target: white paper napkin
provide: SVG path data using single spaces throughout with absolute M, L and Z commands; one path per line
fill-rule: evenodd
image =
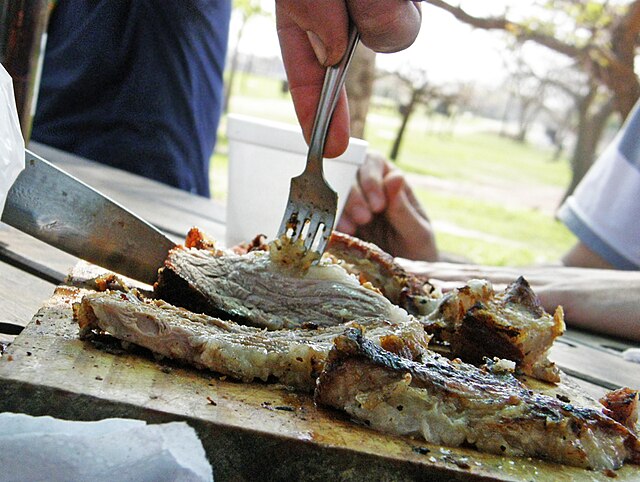
M 15 100 L 12 78 L 1 64 L 0 67 L 0 213 L 3 211 L 7 193 L 21 170 L 24 169 L 24 142 L 21 131 Z
M 0 413 L 0 480 L 48 481 L 119 481 L 130 482 L 173 481 L 200 482 L 213 480 L 212 469 L 206 458 L 203 447 L 194 430 L 184 422 L 150 425 L 143 421 L 130 419 L 107 419 L 97 422 L 78 422 L 61 420 L 50 417 L 32 417 L 24 414 Z

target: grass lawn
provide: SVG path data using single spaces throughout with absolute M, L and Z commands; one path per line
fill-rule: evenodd
M 483 202 L 460 196 L 437 193 L 419 189 L 417 195 L 422 204 L 428 208 L 429 215 L 436 228 L 436 239 L 439 249 L 464 257 L 473 262 L 492 265 L 509 265 L 513 266 L 555 262 L 574 242 L 574 237 L 562 224 L 551 217 L 537 210 L 509 208 L 496 203 Z
M 517 142 L 498 135 L 495 122 L 471 117 L 462 117 L 452 126 L 442 119 L 417 112 L 410 122 L 401 149 L 398 167 L 404 171 L 467 185 L 487 185 L 500 187 L 553 186 L 560 189 L 569 184 L 570 172 L 567 161 L 550 162 L 551 153 L 547 149 Z M 575 242 L 573 235 L 550 215 L 535 209 L 509 206 L 507 202 L 480 200 L 465 194 L 464 190 L 448 192 L 430 190 L 414 185 L 418 197 L 425 207 L 436 228 L 436 237 L 440 249 L 481 264 L 502 265 L 523 265 L 537 263 L 553 262 Z M 230 112 L 296 124 L 296 119 L 289 95 L 281 92 L 281 84 L 278 80 L 239 75 L 230 104 Z M 371 147 L 386 154 L 390 150 L 400 119 L 391 109 L 373 107 L 367 120 L 366 137 Z M 213 158 L 211 174 L 214 199 L 224 200 L 227 188 L 226 183 L 227 159 L 226 122 L 223 116 L 216 152 Z

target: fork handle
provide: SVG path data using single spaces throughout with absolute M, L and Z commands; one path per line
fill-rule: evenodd
M 344 56 L 338 64 L 327 68 L 324 80 L 320 98 L 314 121 L 308 153 L 305 171 L 313 172 L 323 177 L 323 154 L 328 128 L 340 95 L 342 87 L 345 81 L 347 70 L 360 37 L 354 23 L 350 22 L 348 43 Z

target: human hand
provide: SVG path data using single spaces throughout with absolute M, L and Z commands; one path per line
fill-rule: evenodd
M 360 34 L 361 42 L 376 52 L 395 52 L 406 48 L 413 43 L 419 31 L 421 19 L 419 3 L 405 0 L 384 0 L 373 2 L 362 0 L 276 0 L 276 22 L 284 64 L 295 109 L 305 137 L 308 143 L 324 78 L 326 67 L 337 64 L 344 55 L 348 39 L 349 18 L 353 21 Z M 332 118 L 324 153 L 325 157 L 336 157 L 346 150 L 349 137 L 349 116 L 344 89 Z
M 344 233 L 354 235 L 373 243 L 392 255 L 415 260 L 434 261 L 439 259 L 431 223 L 401 172 L 397 169 L 380 154 L 369 153 L 365 162 L 358 171 L 358 183 L 353 186 L 336 229 Z

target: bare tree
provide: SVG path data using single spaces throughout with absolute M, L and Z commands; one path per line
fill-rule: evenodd
M 418 68 L 406 69 L 406 72 L 396 72 L 393 74 L 407 94 L 404 101 L 400 100 L 399 111 L 401 115 L 401 124 L 397 133 L 389 155 L 390 159 L 395 162 L 398 157 L 402 141 L 412 114 L 417 106 L 423 104 L 436 93 L 428 80 L 426 71 Z
M 544 115 L 548 120 L 548 124 L 546 127 L 545 132 L 554 149 L 551 159 L 554 162 L 559 161 L 564 152 L 566 145 L 567 139 L 572 132 L 575 132 L 575 109 L 573 103 L 568 106 L 560 109 L 556 108 L 549 108 L 547 105 L 543 106 Z
M 520 42 L 532 41 L 574 59 L 597 81 L 607 86 L 614 94 L 616 109 L 625 119 L 640 96 L 640 82 L 634 71 L 634 59 L 640 31 L 640 0 L 634 0 L 622 5 L 605 0 L 597 1 L 552 0 L 544 2 L 544 8 L 556 10 L 563 21 L 573 21 L 574 25 L 569 34 L 561 37 L 555 25 L 538 19 L 519 22 L 509 19 L 505 16 L 484 18 L 473 16 L 460 7 L 442 0 L 424 0 L 424 2 L 448 11 L 460 21 L 481 29 L 504 30 L 515 36 Z M 579 29 L 589 34 L 588 38 L 572 35 Z
M 588 86 L 587 94 L 574 96 L 579 127 L 573 153 L 570 160 L 572 171 L 572 180 L 563 197 L 563 201 L 570 195 L 593 163 L 593 159 L 606 124 L 607 120 L 615 109 L 615 100 L 609 96 L 603 96 L 601 92 L 602 86 L 592 81 Z
M 360 43 L 357 47 L 350 65 L 345 84 L 348 96 L 348 104 L 350 115 L 350 129 L 352 137 L 364 138 L 364 134 L 367 116 L 374 83 L 376 75 L 375 68 L 375 52 Z
M 555 11 L 554 20 L 531 19 L 518 21 L 508 18 L 508 14 L 494 17 L 478 17 L 470 14 L 460 6 L 441 0 L 424 0 L 424 2 L 447 11 L 463 22 L 478 28 L 492 30 L 504 30 L 521 42 L 531 41 L 571 58 L 587 77 L 586 90 L 578 103 L 578 134 L 572 157 L 573 179 L 567 194 L 571 192 L 585 171 L 582 166 L 590 166 L 593 161 L 600 136 L 612 111 L 618 112 L 622 119 L 626 118 L 640 96 L 640 82 L 634 71 L 634 63 L 640 30 L 640 0 L 635 0 L 622 4 L 605 0 L 596 1 L 552 0 L 533 2 L 538 8 Z M 604 86 L 610 91 L 611 103 L 597 101 L 601 91 L 600 86 Z M 566 28 L 567 22 L 573 23 L 571 28 Z
M 225 88 L 225 96 L 223 108 L 223 112 L 227 113 L 229 109 L 229 104 L 235 82 L 236 74 L 238 66 L 239 50 L 239 46 L 246 26 L 249 19 L 257 15 L 264 15 L 265 11 L 262 9 L 260 0 L 234 0 L 233 5 L 234 11 L 238 13 L 241 17 L 241 23 L 237 33 L 234 49 L 231 58 L 231 64 L 229 68 L 229 73 Z
M 568 68 L 564 65 L 555 69 L 545 62 L 543 67 L 534 64 L 528 60 L 528 55 L 523 49 L 524 45 L 518 41 L 509 42 L 503 56 L 503 63 L 507 74 L 504 84 L 504 90 L 507 94 L 500 133 L 501 136 L 508 136 L 519 142 L 526 142 L 529 131 L 543 112 L 548 117 L 558 118 L 556 114 L 548 105 L 550 96 L 549 91 L 553 91 L 554 76 L 560 71 Z M 516 120 L 517 128 L 516 134 L 508 132 L 507 122 Z M 560 95 L 564 97 L 562 90 Z M 552 129 L 557 133 L 558 129 Z
M 569 99 L 573 108 L 564 110 L 556 121 L 562 137 L 562 130 L 573 124 L 580 127 L 576 130 L 576 139 L 573 152 L 570 157 L 570 163 L 572 170 L 572 177 L 571 182 L 564 195 L 563 200 L 570 194 L 591 166 L 593 159 L 608 120 L 615 109 L 614 99 L 607 91 L 606 87 L 581 72 L 574 69 L 566 69 L 548 73 L 544 80 L 548 88 L 556 90 Z

